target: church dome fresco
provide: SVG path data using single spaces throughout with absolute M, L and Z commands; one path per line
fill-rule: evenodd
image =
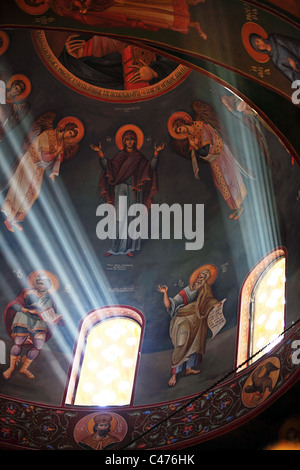
M 254 2 L 210 0 L 198 2 L 152 2 L 151 7 L 140 2 L 59 1 L 42 2 L 19 0 L 0 5 L 0 186 L 0 309 L 0 414 L 7 427 L 0 429 L 0 444 L 9 449 L 52 450 L 177 450 L 206 442 L 242 426 L 273 405 L 299 379 L 299 219 L 300 195 L 299 148 L 300 58 L 299 17 L 293 2 Z M 224 21 L 216 27 L 221 13 Z

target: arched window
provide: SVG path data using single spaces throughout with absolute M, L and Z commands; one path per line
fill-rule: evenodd
M 66 404 L 86 406 L 123 406 L 132 404 L 134 386 L 137 369 L 143 330 L 143 318 L 141 313 L 132 307 L 114 306 L 100 308 L 89 313 L 82 323 L 76 347 L 68 386 L 65 399 Z
M 247 360 L 247 357 L 256 356 L 242 367 L 246 367 L 252 363 L 275 346 L 276 342 L 281 340 L 283 336 L 278 336 L 284 331 L 285 321 L 286 261 L 286 254 L 284 249 L 279 248 L 271 252 L 258 263 L 248 275 L 242 287 L 240 299 L 240 313 L 238 335 L 238 343 L 236 365 L 239 366 Z M 261 353 L 256 354 L 261 348 L 265 349 Z M 269 343 L 273 343 L 270 346 L 265 348 Z

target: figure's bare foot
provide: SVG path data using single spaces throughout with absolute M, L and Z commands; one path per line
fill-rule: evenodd
M 28 357 L 23 357 L 23 364 L 19 372 L 25 375 L 30 379 L 34 379 L 35 376 L 28 370 L 28 368 L 32 362 L 33 361 L 27 358 Z
M 130 251 L 127 255 L 130 257 L 134 257 L 133 253 L 131 252 Z
M 19 372 L 25 375 L 30 379 L 34 379 L 35 377 L 29 370 L 25 369 L 23 371 L 21 368 Z
M 9 220 L 7 218 L 4 222 L 4 223 L 6 227 L 10 232 L 14 232 L 14 229 L 11 224 Z
M 186 376 L 191 375 L 195 375 L 200 373 L 200 370 L 188 369 L 187 369 L 185 373 Z
M 169 387 L 171 387 L 175 386 L 176 382 L 176 374 L 173 374 L 168 382 Z
M 243 213 L 244 209 L 242 206 L 237 212 L 237 213 L 234 218 L 234 220 L 238 220 L 242 213 Z
M 230 214 L 229 218 L 231 219 L 238 220 L 242 213 L 243 213 L 244 209 L 245 208 L 241 207 L 235 211 L 234 212 Z
M 106 252 L 104 256 L 107 257 L 111 255 L 111 253 L 107 252 Z

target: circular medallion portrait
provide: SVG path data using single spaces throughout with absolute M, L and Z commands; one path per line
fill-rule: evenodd
M 32 32 L 35 46 L 41 58 L 46 66 L 56 77 L 73 90 L 90 97 L 102 100 L 116 102 L 124 102 L 141 101 L 161 95 L 181 83 L 190 74 L 190 69 L 166 57 L 158 55 L 151 50 L 145 49 L 111 38 L 88 33 L 77 33 L 40 30 Z
M 74 437 L 79 446 L 83 449 L 88 450 L 108 450 L 116 446 L 121 443 L 125 436 L 127 431 L 127 424 L 124 418 L 117 414 L 112 412 L 104 412 L 100 411 L 88 415 L 81 419 L 77 424 L 74 431 Z
M 278 379 L 280 371 L 280 361 L 276 356 L 268 358 L 257 366 L 247 379 L 243 389 L 242 396 L 242 400 L 245 406 L 249 408 L 253 408 L 258 406 L 264 402 L 269 396 L 273 391 Z

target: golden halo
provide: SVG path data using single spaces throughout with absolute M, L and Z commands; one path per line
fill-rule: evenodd
M 140 128 L 133 124 L 128 124 L 119 128 L 116 134 L 115 139 L 116 144 L 121 151 L 123 148 L 123 144 L 122 139 L 124 132 L 130 130 L 134 131 L 137 136 L 137 149 L 140 149 L 143 144 L 144 140 L 144 136 L 143 133 Z
M 209 285 L 212 285 L 216 279 L 217 277 L 218 271 L 215 265 L 207 264 L 198 268 L 194 271 L 190 277 L 189 284 L 193 284 L 198 276 L 199 272 L 200 272 L 206 269 L 207 270 L 209 270 L 211 274 L 211 276 L 207 281 Z
M 90 434 L 94 434 L 94 430 L 93 430 L 95 423 L 95 417 L 100 415 L 103 414 L 108 414 L 112 417 L 111 424 L 111 429 L 110 433 L 113 433 L 115 430 L 118 424 L 118 422 L 114 415 L 110 414 L 112 413 L 107 413 L 103 412 L 105 413 L 98 413 L 96 414 L 88 421 L 87 428 L 90 433 Z
M 33 272 L 29 275 L 27 279 L 28 285 L 31 288 L 36 288 L 36 279 L 39 274 L 42 275 L 46 276 L 50 281 L 51 282 L 51 286 L 49 290 L 50 293 L 53 293 L 58 290 L 59 286 L 59 281 L 57 277 L 52 273 L 48 271 L 38 270 Z
M 256 51 L 252 46 L 250 42 L 249 38 L 252 33 L 260 35 L 263 39 L 267 39 L 268 35 L 264 29 L 256 23 L 252 22 L 246 22 L 242 28 L 241 35 L 243 44 L 246 50 L 251 57 L 256 61 L 260 63 L 265 63 L 269 61 L 269 55 L 266 53 Z
M 69 144 L 77 144 L 83 138 L 85 130 L 84 127 L 83 123 L 77 118 L 72 116 L 68 116 L 61 119 L 58 124 L 57 127 L 59 129 L 63 128 L 66 124 L 71 123 L 75 123 L 78 129 L 78 133 L 76 137 L 67 139 L 65 139 L 65 142 Z
M 183 140 L 187 138 L 187 134 L 178 134 L 174 131 L 173 127 L 174 123 L 177 119 L 183 119 L 187 124 L 191 124 L 192 122 L 192 117 L 187 113 L 182 111 L 178 111 L 171 115 L 168 121 L 168 130 L 170 135 L 174 138 L 178 140 Z
M 49 1 L 45 0 L 45 2 L 40 5 L 39 5 L 36 7 L 31 6 L 26 4 L 25 0 L 15 0 L 20 9 L 21 9 L 25 12 L 32 15 L 40 15 L 46 12 L 49 8 Z
M 9 45 L 9 37 L 6 32 L 2 31 L 0 31 L 0 37 L 2 40 L 2 46 L 0 48 L 0 56 L 4 54 L 6 51 Z
M 27 76 L 26 76 L 22 74 L 15 74 L 10 77 L 6 83 L 6 87 L 8 90 L 12 84 L 15 80 L 19 80 L 23 81 L 25 85 L 25 89 L 24 92 L 12 100 L 11 98 L 6 99 L 8 102 L 17 101 L 21 101 L 27 98 L 28 96 L 31 92 L 31 83 Z

